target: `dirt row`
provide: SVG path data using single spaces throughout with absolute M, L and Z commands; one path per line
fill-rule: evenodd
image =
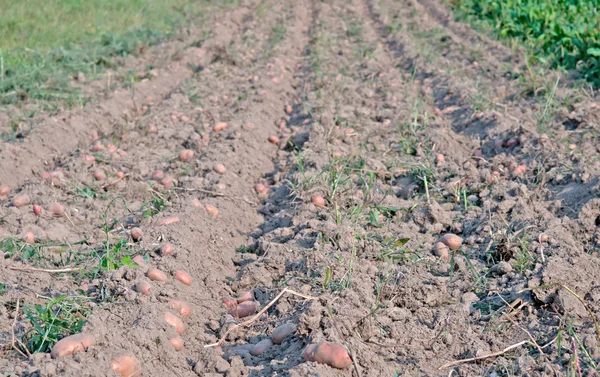
M 110 361 L 117 355 L 135 355 L 143 375 L 258 376 L 539 375 L 573 375 L 576 370 L 592 374 L 600 358 L 595 322 L 598 315 L 596 230 L 598 222 L 597 104 L 590 93 L 576 89 L 555 72 L 544 81 L 534 75 L 520 54 L 452 19 L 450 12 L 436 0 L 269 1 L 251 0 L 231 10 L 216 9 L 190 41 L 210 30 L 208 37 L 183 49 L 182 58 L 152 73 L 153 78 L 89 107 L 57 117 L 59 126 L 46 119 L 19 143 L 3 143 L 0 184 L 11 188 L 0 208 L 3 243 L 1 340 L 5 345 L 0 369 L 22 376 L 114 375 Z M 47 353 L 36 353 L 27 362 L 12 348 L 12 333 L 23 337 L 31 323 L 15 306 L 39 303 L 62 294 L 82 298 L 94 309 L 82 331 L 96 337 L 88 351 L 54 359 Z M 306 346 L 325 341 L 344 345 L 353 364 L 341 369 L 303 359 Z M 222 302 L 249 290 L 264 313 L 246 327 L 232 328 L 241 321 Z M 176 299 L 191 307 L 190 317 L 174 314 L 186 327 L 179 332 L 164 319 Z M 260 353 L 252 345 L 267 344 L 274 329 L 290 322 L 297 331 Z M 448 232 L 460 236 L 461 247 L 444 255 L 435 243 Z M 165 273 L 167 282 L 150 281 L 145 274 L 155 267 Z M 176 280 L 182 270 L 192 276 L 190 286 Z M 177 352 L 170 341 L 179 336 L 185 345 Z M 31 211 L 32 203 L 43 208 L 40 216 Z M 30 231 L 34 243 L 20 241 Z M 149 282 L 148 296 L 139 286 Z M 68 274 L 47 271 L 68 268 Z M 286 288 L 298 293 L 279 295 Z

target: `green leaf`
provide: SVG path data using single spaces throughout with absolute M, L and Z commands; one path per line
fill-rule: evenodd
M 130 256 L 126 256 L 122 258 L 121 259 L 121 263 L 123 266 L 130 267 L 138 267 L 138 264 L 133 261 Z
M 402 238 L 400 239 L 399 239 L 394 242 L 394 246 L 398 247 L 402 247 L 403 246 L 411 239 L 409 238 Z
M 587 49 L 587 54 L 597 57 L 600 57 L 600 48 L 592 47 Z

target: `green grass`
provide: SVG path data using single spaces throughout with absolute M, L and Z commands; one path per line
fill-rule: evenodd
M 541 62 L 553 67 L 579 71 L 583 77 L 597 86 L 600 84 L 600 17 L 597 0 L 456 0 L 452 2 L 459 18 L 490 28 L 501 38 L 510 38 L 519 40 L 534 52 Z
M 211 3 L 224 4 L 233 1 L 201 0 L 176 0 L 172 1 L 150 0 L 26 0 L 18 1 L 0 0 L 0 73 L 0 105 L 32 100 L 57 100 L 68 106 L 83 105 L 86 101 L 81 92 L 73 88 L 72 82 L 79 72 L 83 72 L 87 78 L 93 78 L 107 68 L 118 66 L 118 58 L 141 52 L 147 47 L 163 41 L 177 28 L 203 15 Z
M 81 331 L 91 311 L 88 298 L 80 296 L 71 296 L 63 295 L 53 299 L 46 298 L 47 302 L 45 304 L 27 305 L 23 306 L 23 311 L 29 321 L 31 326 L 22 339 L 24 345 L 26 346 L 29 353 L 44 352 L 49 352 L 53 345 L 64 337 Z

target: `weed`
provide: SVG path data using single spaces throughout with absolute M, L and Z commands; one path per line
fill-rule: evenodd
M 144 217 L 150 217 L 154 216 L 162 211 L 166 205 L 164 199 L 160 196 L 154 194 L 154 197 L 148 202 L 142 203 L 141 210 Z
M 0 296 L 3 296 L 6 292 L 6 288 L 5 284 L 1 283 L 0 284 Z
M 38 304 L 34 305 L 24 305 L 23 310 L 32 327 L 24 334 L 22 339 L 27 348 L 30 353 L 44 352 L 48 352 L 57 341 L 64 337 L 81 331 L 91 311 L 87 297 L 63 295 L 53 299 L 49 299 L 45 305 Z

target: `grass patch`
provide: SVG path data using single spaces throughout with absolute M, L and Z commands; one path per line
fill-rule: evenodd
M 553 67 L 579 71 L 583 77 L 597 86 L 600 82 L 600 16 L 597 1 L 593 0 L 507 0 L 503 1 L 491 0 L 455 0 L 452 5 L 459 18 L 492 29 L 499 38 L 517 39 L 534 52 L 541 62 Z
M 120 57 L 139 53 L 147 47 L 165 40 L 175 29 L 204 14 L 211 3 L 232 3 L 232 1 L 219 2 L 215 0 L 177 0 L 168 2 L 157 0 L 92 0 L 88 1 L 74 0 L 24 0 L 16 2 L 4 2 L 0 16 L 0 68 L 0 104 L 8 104 L 31 100 L 56 100 L 67 106 L 83 105 L 86 101 L 81 92 L 72 86 L 73 79 L 80 71 L 90 78 L 95 77 L 105 69 L 118 66 Z
M 24 305 L 23 310 L 31 326 L 27 332 L 23 336 L 22 340 L 27 349 L 30 353 L 43 352 L 49 352 L 53 345 L 66 336 L 81 332 L 87 318 L 91 312 L 88 298 L 80 296 L 71 296 L 63 295 L 53 299 L 47 298 L 46 304 Z

